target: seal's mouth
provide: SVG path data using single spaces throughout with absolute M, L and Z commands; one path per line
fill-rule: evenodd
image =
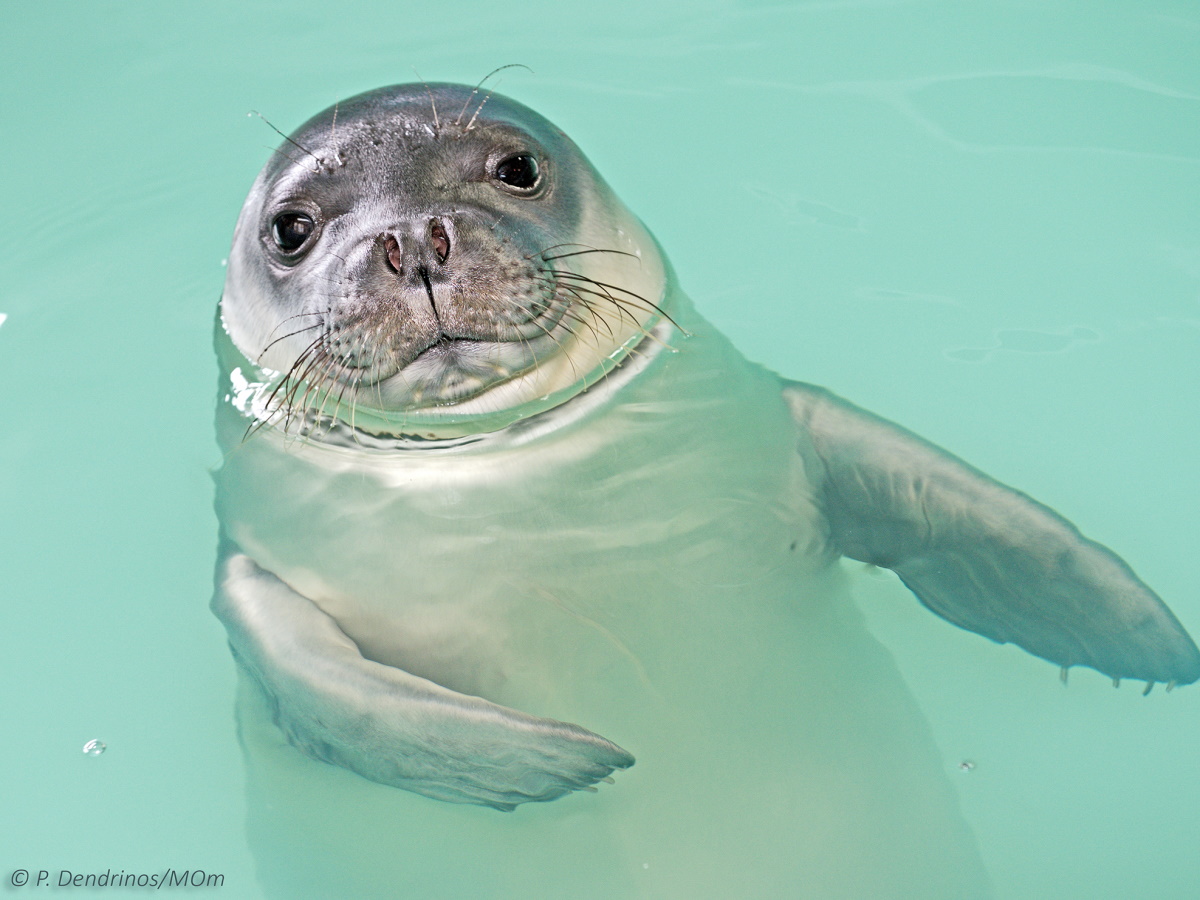
M 363 411 L 404 414 L 462 403 L 544 366 L 571 344 L 572 334 L 562 321 L 564 311 L 547 309 L 537 335 L 530 337 L 518 333 L 510 339 L 455 336 L 437 327 L 436 333 L 421 340 L 411 333 L 412 329 L 388 336 L 388 326 L 397 323 L 379 318 L 337 323 L 321 315 L 320 334 L 299 354 L 273 390 L 268 402 L 282 414 L 285 423 L 298 416 L 303 419 L 314 409 L 319 415 Z
M 487 340 L 453 337 L 444 334 L 391 374 L 377 379 L 367 390 L 388 410 L 409 410 L 460 403 L 531 371 L 562 351 L 568 337 L 565 332 L 557 335 L 552 325 L 547 325 L 544 334 L 537 338 L 522 338 L 511 340 Z
M 664 352 L 674 352 L 673 335 L 688 336 L 671 320 L 663 317 L 604 358 L 595 369 L 570 384 L 530 400 L 517 385 L 522 379 L 516 378 L 508 385 L 497 386 L 494 392 L 513 392 L 515 403 L 484 398 L 408 412 L 382 412 L 376 408 L 356 407 L 336 398 L 289 406 L 279 401 L 279 373 L 260 372 L 267 380 L 257 381 L 232 342 L 222 320 L 218 324 L 218 350 L 228 356 L 230 403 L 250 420 L 245 438 L 271 423 L 308 441 L 360 451 L 375 449 L 387 451 L 455 448 L 508 436 L 521 441 L 578 419 L 605 401 Z M 487 344 L 450 338 L 439 348 L 430 347 L 429 359 L 433 360 L 452 345 Z M 508 426 L 521 423 L 516 431 Z

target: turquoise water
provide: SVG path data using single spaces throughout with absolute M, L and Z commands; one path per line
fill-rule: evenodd
M 246 111 L 256 108 L 285 130 L 348 93 L 415 77 L 469 82 L 510 61 L 535 69 L 505 73 L 500 90 L 543 112 L 569 132 L 664 245 L 696 305 L 752 359 L 834 390 L 921 433 L 1059 509 L 1122 555 L 1200 633 L 1191 520 L 1200 498 L 1194 467 L 1200 244 L 1195 213 L 1200 149 L 1200 16 L 1185 3 L 1004 4 L 828 2 L 560 9 L 554 5 L 245 5 L 56 4 L 8 15 L 0 42 L 0 108 L 9 153 L 0 334 L 4 429 L 0 432 L 5 705 L 0 860 L 5 887 L 13 870 L 159 872 L 168 867 L 223 874 L 225 897 L 259 896 L 245 834 L 244 774 L 232 718 L 235 678 L 220 626 L 207 611 L 214 553 L 211 322 L 237 208 L 276 136 Z M 930 725 L 999 898 L 1192 898 L 1200 887 L 1200 781 L 1194 776 L 1200 689 L 1149 696 L 1081 670 L 1063 691 L 1051 666 L 936 621 L 887 579 L 859 578 L 858 600 L 875 634 L 892 653 Z M 79 752 L 94 737 L 108 744 L 98 758 Z

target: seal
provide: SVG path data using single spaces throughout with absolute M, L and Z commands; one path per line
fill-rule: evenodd
M 1014 643 L 1062 667 L 1089 666 L 1113 678 L 1182 684 L 1200 679 L 1200 652 L 1164 603 L 1117 557 L 1051 510 L 904 430 L 814 386 L 785 380 L 746 361 L 691 308 L 659 247 L 570 140 L 541 116 L 509 99 L 454 84 L 394 86 L 358 95 L 313 118 L 287 139 L 256 180 L 237 223 L 216 335 L 223 371 L 217 430 L 226 457 L 216 476 L 221 545 L 213 603 L 244 677 L 240 717 L 252 770 L 252 817 L 276 845 L 321 847 L 273 865 L 281 896 L 390 895 L 400 877 L 416 897 L 478 894 L 456 877 L 486 879 L 490 896 L 983 896 L 984 877 L 923 723 L 886 654 L 867 634 L 849 599 L 841 556 L 889 569 L 935 614 L 995 641 Z M 503 822 L 486 811 L 575 795 L 634 765 L 598 797 L 578 796 Z M 318 810 L 325 811 L 306 837 L 279 839 Z M 315 869 L 314 858 L 355 860 Z

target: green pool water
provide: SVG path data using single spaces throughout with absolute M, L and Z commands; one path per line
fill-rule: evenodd
M 414 78 L 473 82 L 508 62 L 499 88 L 564 127 L 660 240 L 697 307 L 751 357 L 790 377 L 822 384 L 938 443 L 1056 508 L 1121 554 L 1200 635 L 1200 594 L 1193 555 L 1200 490 L 1194 448 L 1200 438 L 1200 10 L 1186 2 L 826 2 L 556 4 L 68 3 L 11 6 L 0 29 L 0 113 L 6 154 L 0 272 L 0 650 L 5 738 L 0 746 L 0 873 L 6 896 L 59 891 L 60 873 L 218 873 L 223 884 L 191 889 L 233 898 L 262 897 L 246 835 L 245 773 L 232 718 L 236 677 L 221 627 L 207 610 L 215 554 L 212 320 L 232 228 L 246 190 L 278 137 L 251 110 L 287 131 L 343 95 Z M 886 578 L 860 574 L 855 595 L 874 635 L 890 652 L 927 720 L 999 900 L 1192 898 L 1200 894 L 1199 688 L 1149 695 L 1078 669 L 1063 690 L 1053 666 L 938 621 Z M 76 893 L 139 897 L 151 889 L 78 888 Z M 81 752 L 95 738 L 107 746 L 98 757 Z M 490 896 L 483 881 L 462 896 Z

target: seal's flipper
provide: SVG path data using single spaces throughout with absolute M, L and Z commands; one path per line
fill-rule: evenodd
M 1088 539 L 1053 510 L 1001 484 L 930 443 L 815 386 L 785 382 L 784 395 L 798 424 L 807 431 L 819 470 L 811 474 L 828 523 L 830 547 L 845 556 L 894 570 L 926 607 L 955 624 L 1000 642 L 1012 642 L 1060 666 L 1088 665 L 1112 677 L 1185 684 L 1200 680 L 1200 651 L 1165 604 L 1109 549 Z
M 398 669 L 368 660 L 327 614 L 231 545 L 224 546 L 212 607 L 226 628 L 234 654 L 270 698 L 277 723 L 292 743 L 308 755 L 342 766 L 372 780 L 452 802 L 475 803 L 508 810 L 523 802 L 551 800 L 605 779 L 612 771 L 633 765 L 634 757 L 614 744 L 578 726 L 535 717 L 450 690 Z

